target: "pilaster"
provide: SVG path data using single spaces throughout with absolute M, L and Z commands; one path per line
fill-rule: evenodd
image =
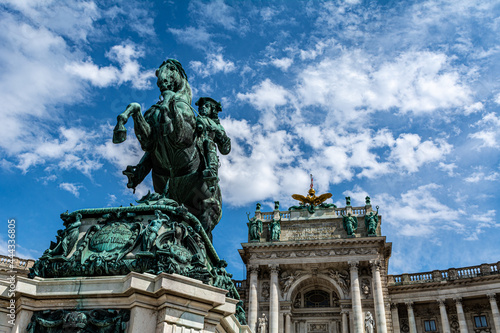
M 417 333 L 416 323 L 413 308 L 413 302 L 406 302 L 407 310 L 408 314 L 409 328 L 409 333 Z
M 395 303 L 391 303 L 391 312 L 393 328 L 393 332 L 396 333 L 400 333 L 400 325 L 399 320 L 398 305 Z
M 444 300 L 440 299 L 438 299 L 438 303 L 440 311 L 442 325 L 442 329 L 443 333 L 450 333 L 450 327 L 445 305 Z
M 465 316 L 462 304 L 462 302 L 461 298 L 456 298 L 454 299 L 456 306 L 457 314 L 461 333 L 468 333 L 468 330 Z
M 494 294 L 488 294 L 488 299 L 489 299 L 493 317 L 495 328 L 496 333 L 500 332 L 500 315 L 496 299 L 496 295 Z

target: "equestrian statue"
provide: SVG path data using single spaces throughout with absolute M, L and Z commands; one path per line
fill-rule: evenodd
M 136 103 L 129 104 L 124 112 L 119 115 L 113 136 L 113 143 L 123 143 L 126 139 L 126 130 L 125 125 L 129 118 L 133 118 L 135 134 L 145 152 L 138 165 L 128 166 L 122 173 L 128 177 L 127 187 L 135 189 L 145 178 L 151 172 L 154 189 L 159 197 L 170 199 L 187 208 L 189 212 L 196 216 L 211 239 L 211 232 L 222 216 L 222 204 L 218 173 L 219 162 L 217 154 L 217 147 L 221 154 L 226 155 L 231 151 L 231 141 L 219 121 L 218 112 L 222 111 L 220 103 L 209 97 L 202 97 L 196 103 L 199 115 L 195 115 L 195 110 L 191 107 L 192 93 L 185 71 L 177 60 L 167 59 L 156 71 L 157 85 L 161 92 L 159 101 L 142 114 L 140 105 Z

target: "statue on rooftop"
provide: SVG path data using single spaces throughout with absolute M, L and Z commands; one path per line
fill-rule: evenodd
M 278 241 L 280 240 L 281 230 L 281 226 L 280 221 L 281 223 L 281 218 L 279 219 L 273 219 L 272 221 L 269 225 L 269 230 L 270 240 L 273 241 Z
M 221 111 L 220 103 L 208 97 L 200 98 L 197 103 L 200 114 L 197 118 L 191 105 L 192 93 L 185 71 L 177 60 L 169 59 L 164 61 L 156 72 L 158 86 L 161 92 L 160 100 L 142 115 L 139 103 L 130 103 L 124 112 L 119 115 L 113 138 L 113 143 L 120 143 L 126 140 L 126 131 L 125 124 L 132 116 L 136 135 L 145 153 L 137 166 L 128 166 L 123 173 L 128 177 L 127 187 L 135 189 L 151 171 L 155 192 L 184 206 L 199 219 L 210 238 L 212 230 L 219 221 L 222 213 L 221 207 L 222 203 L 220 188 L 218 184 L 218 159 L 216 153 L 216 145 L 221 154 L 229 154 L 231 147 L 231 143 L 218 119 L 217 113 Z
M 262 220 L 259 219 L 255 217 L 249 218 L 250 213 L 247 213 L 247 217 L 249 222 L 248 224 L 249 230 L 249 240 L 252 241 L 260 241 L 261 233 L 262 235 L 263 227 Z
M 343 225 L 345 230 L 349 236 L 353 236 L 355 231 L 357 230 L 358 225 L 358 221 L 356 216 L 354 216 L 350 213 L 347 214 L 349 215 L 344 215 L 342 212 L 341 214 L 343 218 Z
M 373 211 L 368 214 L 370 215 L 365 215 L 365 229 L 367 230 L 367 234 L 370 236 L 376 235 L 376 229 L 378 225 L 379 220 L 378 219 L 378 212 L 379 206 L 376 206 L 377 211 L 374 215 Z

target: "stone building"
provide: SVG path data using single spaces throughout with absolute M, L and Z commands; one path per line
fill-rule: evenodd
M 400 275 L 387 275 L 392 245 L 381 232 L 382 218 L 367 199 L 366 205 L 361 207 L 336 207 L 319 203 L 298 206 L 291 210 L 280 210 L 278 202 L 273 212 L 260 212 L 260 205 L 249 222 L 248 242 L 243 244 L 239 252 L 247 268 L 247 280 L 234 281 L 243 300 L 249 326 L 253 332 L 270 333 L 386 333 L 500 333 L 500 320 L 497 297 L 500 292 L 500 263 Z M 232 332 L 244 332 L 249 327 L 237 325 L 232 313 L 235 301 L 228 307 L 222 290 L 179 276 L 130 273 L 124 277 L 61 279 L 52 281 L 37 278 L 33 280 L 24 278 L 35 261 L 15 258 L 13 266 L 18 278 L 18 297 L 16 305 L 19 325 L 11 329 L 6 320 L 8 297 L 8 280 L 11 268 L 9 257 L 0 257 L 0 332 L 23 332 L 34 310 L 50 307 L 65 308 L 79 304 L 85 294 L 85 308 L 116 307 L 132 308 L 131 319 L 126 332 L 155 332 L 156 321 L 153 310 L 175 300 L 180 312 L 172 317 L 176 324 L 173 332 L 188 332 L 185 327 L 192 326 L 191 331 Z M 213 328 L 206 331 L 201 323 L 207 320 L 214 322 Z M 365 216 L 373 217 L 371 225 L 365 222 Z M 74 286 L 77 281 L 81 290 L 75 293 Z M 204 294 L 202 298 L 192 296 Z
M 304 204 L 291 210 L 280 211 L 278 202 L 273 212 L 261 212 L 259 204 L 254 216 L 249 221 L 249 238 L 239 251 L 247 269 L 247 280 L 237 281 L 237 286 L 245 301 L 248 323 L 253 332 L 286 333 L 369 333 L 374 332 L 415 333 L 419 332 L 462 333 L 500 333 L 500 317 L 496 298 L 500 291 L 500 263 L 411 274 L 387 275 L 392 245 L 381 232 L 382 217 L 373 209 L 368 198 L 364 207 L 351 207 L 349 199 L 346 207 L 340 208 L 324 205 Z M 365 222 L 365 217 L 374 217 L 377 223 L 375 227 Z M 280 234 L 273 234 L 273 226 L 280 224 Z M 357 226 L 347 226 L 350 216 Z

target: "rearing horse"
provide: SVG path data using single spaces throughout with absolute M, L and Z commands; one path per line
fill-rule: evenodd
M 202 174 L 204 166 L 204 159 L 200 150 L 196 128 L 196 118 L 191 108 L 192 92 L 183 68 L 177 60 L 169 59 L 164 61 L 156 72 L 158 86 L 161 92 L 162 100 L 149 108 L 142 116 L 140 104 L 134 103 L 129 104 L 124 112 L 118 116 L 118 121 L 114 131 L 113 142 L 120 143 L 126 140 L 126 130 L 124 125 L 131 116 L 134 121 L 134 127 L 136 136 L 140 143 L 142 149 L 146 152 L 137 166 L 128 166 L 123 173 L 127 176 L 129 181 L 126 187 L 135 188 L 151 172 L 155 192 L 166 195 L 180 204 L 184 204 L 187 209 L 199 219 L 210 238 L 212 230 L 221 218 L 221 192 L 217 182 L 215 189 L 210 190 Z M 229 153 L 230 145 L 228 150 L 220 152 L 224 154 Z

